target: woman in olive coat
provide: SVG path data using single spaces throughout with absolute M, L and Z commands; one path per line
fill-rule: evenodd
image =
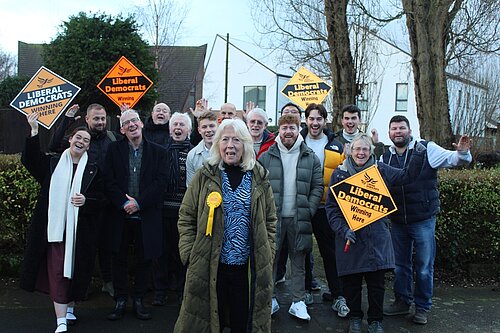
M 223 121 L 216 132 L 209 161 L 196 173 L 184 197 L 180 210 L 178 225 L 180 237 L 179 247 L 181 259 L 188 267 L 183 301 L 174 332 L 221 332 L 225 325 L 231 327 L 231 332 L 271 332 L 271 301 L 273 286 L 272 267 L 275 251 L 276 208 L 266 170 L 256 162 L 251 137 L 244 123 L 238 119 L 228 119 Z M 213 209 L 213 219 L 209 217 Z

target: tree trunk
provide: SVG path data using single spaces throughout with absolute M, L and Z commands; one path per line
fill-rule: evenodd
M 402 0 L 404 11 L 405 11 L 412 57 L 412 63 L 415 86 L 417 116 L 419 120 L 421 137 L 428 140 L 432 140 L 444 147 L 450 147 L 453 140 L 450 118 L 446 77 L 445 73 L 446 65 L 446 50 L 448 42 L 449 30 L 452 21 L 462 1 L 444 0 L 437 1 L 421 0 Z M 453 5 L 453 10 L 449 9 Z
M 347 8 L 348 0 L 325 0 L 325 13 L 328 33 L 327 40 L 329 48 L 330 58 L 330 66 L 332 75 L 333 95 L 333 109 L 331 110 L 333 118 L 332 124 L 335 130 L 341 127 L 341 121 L 342 115 L 340 111 L 345 104 L 354 104 L 357 93 L 356 84 L 356 73 L 350 47 L 350 42 L 349 31 L 347 21 Z

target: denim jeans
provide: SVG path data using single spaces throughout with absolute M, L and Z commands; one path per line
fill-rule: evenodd
M 434 216 L 426 220 L 404 224 L 393 223 L 391 232 L 395 255 L 395 260 L 396 266 L 395 273 L 394 290 L 396 297 L 400 298 L 408 304 L 414 302 L 417 309 L 429 311 L 432 304 L 434 262 L 436 249 L 435 236 L 435 227 L 436 217 Z M 413 265 L 415 272 L 415 286 L 414 291 L 412 294 L 413 278 Z M 412 257 L 414 251 L 416 254 Z

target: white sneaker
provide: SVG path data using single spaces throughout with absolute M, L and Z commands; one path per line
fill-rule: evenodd
M 311 318 L 307 311 L 307 307 L 303 300 L 298 302 L 293 302 L 290 307 L 288 312 L 293 316 L 303 320 L 310 321 Z
M 272 299 L 272 310 L 271 315 L 275 314 L 278 310 L 279 312 L 280 307 L 278 302 L 276 298 L 274 296 Z
M 283 276 L 283 277 L 275 282 L 275 285 L 277 285 L 285 282 L 286 280 L 285 276 Z
M 305 299 L 304 301 L 306 305 L 310 305 L 314 303 L 314 299 L 312 294 L 308 292 L 306 292 L 305 295 Z
M 339 296 L 334 302 L 332 306 L 332 309 L 337 312 L 338 316 L 342 318 L 346 317 L 350 310 L 347 305 L 346 302 L 345 298 L 343 296 Z

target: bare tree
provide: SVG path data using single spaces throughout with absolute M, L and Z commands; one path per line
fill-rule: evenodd
M 0 81 L 1 81 L 8 77 L 15 75 L 16 68 L 17 68 L 16 64 L 16 60 L 13 54 L 6 53 L 1 50 L 0 51 Z
M 322 78 L 331 81 L 334 93 L 329 95 L 327 104 L 331 105 L 334 127 L 340 127 L 341 115 L 339 111 L 343 105 L 356 103 L 356 98 L 362 91 L 370 96 L 363 96 L 371 102 L 367 115 L 376 107 L 376 97 L 380 90 L 380 85 L 374 85 L 374 81 L 370 76 L 370 71 L 377 59 L 371 56 L 375 52 L 375 47 L 368 37 L 370 29 L 366 24 L 367 20 L 363 18 L 355 8 L 350 6 L 348 0 L 288 0 L 284 1 L 272 0 L 254 0 L 253 5 L 253 14 L 258 30 L 262 36 L 259 45 L 279 54 L 281 62 L 288 60 L 293 67 L 304 65 Z M 372 119 L 368 115 L 365 120 Z
M 374 0 L 359 1 L 354 0 L 368 17 L 381 24 L 400 18 L 404 12 L 411 53 L 418 117 L 422 136 L 435 141 L 444 146 L 450 146 L 452 141 L 452 132 L 448 97 L 447 80 L 448 76 L 447 70 L 451 64 L 461 73 L 465 73 L 474 61 L 474 57 L 486 53 L 498 53 L 500 36 L 498 35 L 500 7 L 497 0 L 445 0 L 439 1 L 417 0 L 403 0 L 399 3 L 394 0 L 392 4 L 386 6 L 386 14 L 381 16 L 373 13 L 372 8 L 380 8 L 379 2 Z
M 451 120 L 453 132 L 458 135 L 468 133 L 473 139 L 473 153 L 476 154 L 485 150 L 494 150 L 494 139 L 488 136 L 487 129 L 489 124 L 497 125 L 498 121 L 498 114 L 500 102 L 500 58 L 490 59 L 483 56 L 476 58 L 476 62 L 472 64 L 468 73 L 464 73 L 463 75 L 474 80 L 459 81 L 455 78 L 451 79 L 448 86 L 450 103 L 452 107 Z
M 159 71 L 167 63 L 167 59 L 163 59 L 160 49 L 162 46 L 175 45 L 182 34 L 182 26 L 187 16 L 189 10 L 185 5 L 181 5 L 177 2 L 173 0 L 148 0 L 147 6 L 136 6 L 136 16 L 137 20 L 141 25 L 147 40 L 155 49 L 156 67 Z

